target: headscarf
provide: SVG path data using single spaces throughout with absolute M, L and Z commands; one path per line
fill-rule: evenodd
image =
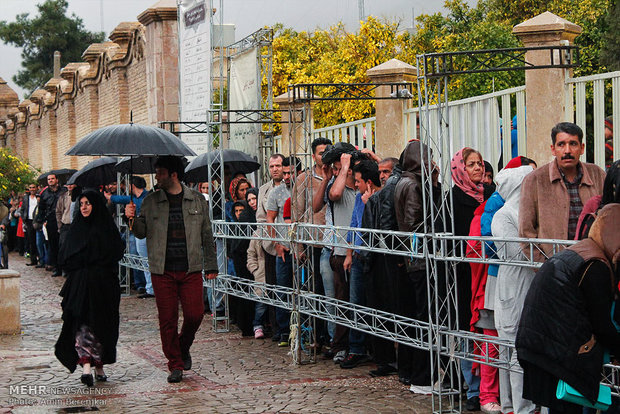
M 470 178 L 465 167 L 465 161 L 463 158 L 463 151 L 469 148 L 465 147 L 457 152 L 451 160 L 451 173 L 453 182 L 464 192 L 480 203 L 484 202 L 484 187 L 482 183 L 476 185 Z M 484 175 L 484 162 L 482 174 Z
M 107 208 L 105 198 L 98 192 L 87 190 L 80 195 L 79 200 L 85 197 L 90 202 L 92 209 L 89 216 L 85 218 L 79 210 L 70 227 L 65 241 L 62 245 L 59 254 L 59 263 L 67 265 L 69 270 L 90 265 L 113 265 L 122 258 L 124 251 L 124 245 L 114 221 Z
M 592 239 L 603 251 L 613 267 L 617 265 L 620 258 L 620 233 L 618 229 L 620 225 L 620 204 L 612 203 L 600 210 L 590 230 L 588 238 Z
M 620 160 L 617 160 L 611 165 L 607 171 L 606 177 L 604 181 L 603 192 L 601 202 L 601 206 L 603 206 L 612 203 L 620 203 Z
M 244 183 L 248 184 L 249 188 L 252 187 L 251 183 L 246 178 L 242 177 L 237 177 L 232 180 L 229 187 L 229 191 L 231 198 L 233 202 L 240 201 L 237 197 L 237 190 L 239 186 L 243 183 Z

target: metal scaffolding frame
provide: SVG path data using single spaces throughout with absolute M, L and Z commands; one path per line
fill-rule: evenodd
M 294 261 L 293 289 L 233 277 L 225 270 L 209 285 L 216 291 L 283 308 L 307 317 L 297 319 L 297 342 L 292 344 L 294 360 L 299 363 L 315 360 L 314 335 L 304 343 L 301 333 L 305 323 L 314 328 L 314 318 L 330 321 L 402 344 L 431 351 L 433 368 L 433 413 L 461 412 L 459 360 L 467 360 L 512 371 L 521 371 L 501 351 L 496 359 L 478 350 L 494 346 L 504 349 L 515 348 L 512 341 L 456 329 L 454 321 L 458 316 L 454 266 L 460 262 L 504 264 L 537 268 L 543 265 L 530 259 L 534 252 L 542 252 L 541 244 L 553 245 L 556 252 L 575 242 L 560 240 L 456 236 L 434 225 L 439 217 L 454 228 L 452 195 L 451 188 L 442 196 L 439 208 L 426 209 L 427 201 L 433 199 L 431 180 L 423 171 L 423 203 L 426 215 L 430 218 L 418 232 L 408 233 L 323 226 L 312 223 L 312 214 L 306 209 L 303 217 L 293 224 L 253 224 L 231 223 L 212 217 L 214 238 L 223 240 L 239 238 L 290 242 L 294 252 L 311 252 L 313 246 L 352 247 L 337 230 L 361 232 L 364 244 L 355 248 L 365 251 L 425 259 L 428 285 L 429 323 L 341 301 L 314 293 L 311 265 Z M 421 140 L 439 155 L 440 183 L 451 184 L 449 161 L 454 148 L 445 153 L 445 142 L 451 142 L 446 121 L 448 117 L 448 83 L 450 75 L 490 71 L 536 69 L 549 67 L 566 68 L 576 65 L 578 53 L 575 47 L 550 47 L 550 65 L 532 66 L 522 58 L 527 50 L 544 48 L 524 48 L 509 50 L 431 54 L 418 56 L 418 94 Z M 292 103 L 303 103 L 302 109 L 290 109 L 289 142 L 292 156 L 300 156 L 311 169 L 311 130 L 307 113 L 311 100 L 328 100 L 375 99 L 371 94 L 380 84 L 337 85 L 333 84 L 304 84 L 290 86 L 289 95 Z M 490 241 L 522 244 L 530 254 L 526 258 L 518 257 L 503 260 L 486 257 L 486 242 Z M 224 120 L 222 107 L 209 110 L 206 126 L 212 136 L 221 134 Z M 620 395 L 618 385 L 620 366 L 607 364 L 602 384 L 612 387 L 613 395 Z M 214 207 L 225 210 L 225 189 L 221 185 L 216 189 L 210 186 L 211 215 Z M 241 122 L 271 123 L 275 120 L 270 112 L 248 111 Z M 412 84 L 391 84 L 392 92 L 390 99 L 411 99 Z M 127 266 L 143 269 L 148 267 L 144 260 L 127 254 L 122 263 Z M 477 257 L 466 257 L 465 250 L 466 243 L 480 243 L 482 251 Z M 209 181 L 218 182 L 224 178 L 224 168 L 221 162 L 219 170 L 209 169 Z M 213 316 L 214 326 L 217 332 L 228 330 L 228 319 Z M 471 69 L 455 69 L 455 59 L 468 59 L 478 65 Z M 438 110 L 437 125 L 430 125 L 429 109 Z M 505 58 L 499 61 L 483 57 L 483 52 L 489 54 L 495 52 Z M 226 320 L 225 329 L 218 329 L 217 321 Z M 462 345 L 467 341 L 473 342 L 475 347 L 468 349 Z M 331 231 L 331 240 L 324 240 L 323 234 Z M 299 275 L 305 272 L 308 276 L 303 281 Z M 270 232 L 270 228 L 280 228 L 278 232 Z M 303 139 L 298 142 L 300 127 Z M 311 195 L 307 193 L 305 200 L 311 200 Z

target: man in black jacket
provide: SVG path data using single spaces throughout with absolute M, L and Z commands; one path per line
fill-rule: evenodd
M 30 257 L 30 263 L 27 263 L 28 266 L 36 266 L 38 263 L 38 251 L 36 245 L 36 232 L 33 226 L 33 222 L 35 218 L 35 214 L 37 203 L 37 199 L 36 195 L 37 191 L 37 184 L 30 184 L 28 187 L 28 194 L 25 195 L 23 199 L 21 211 L 21 216 L 26 228 L 26 239 L 28 250 Z
M 38 220 L 46 226 L 50 248 L 46 270 L 53 271 L 52 276 L 60 276 L 61 272 L 57 267 L 57 260 L 59 245 L 59 235 L 56 217 L 56 205 L 60 195 L 64 193 L 66 189 L 60 186 L 57 177 L 53 174 L 49 174 L 47 178 L 48 186 L 41 193 L 40 205 L 39 206 Z

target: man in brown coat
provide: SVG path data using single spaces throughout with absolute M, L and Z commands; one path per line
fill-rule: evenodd
M 556 125 L 551 132 L 552 143 L 551 150 L 555 158 L 552 162 L 542 166 L 527 176 L 523 182 L 519 210 L 519 237 L 531 238 L 571 240 L 574 238 L 578 219 L 584 204 L 593 196 L 602 194 L 605 172 L 594 164 L 580 162 L 580 156 L 584 153 L 583 132 L 579 126 L 573 123 L 563 122 Z M 542 262 L 553 255 L 553 245 L 541 244 L 542 254 L 539 250 L 534 251 L 533 259 Z M 530 254 L 529 244 L 524 244 L 523 248 L 526 255 Z

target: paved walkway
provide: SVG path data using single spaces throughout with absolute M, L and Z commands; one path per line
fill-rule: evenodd
M 167 384 L 166 362 L 161 350 L 154 299 L 138 299 L 135 295 L 121 299 L 121 321 L 117 363 L 105 368 L 110 381 L 88 388 L 81 384 L 79 368 L 71 375 L 54 357 L 53 348 L 61 327 L 60 291 L 64 278 L 52 278 L 49 272 L 25 266 L 25 259 L 13 254 L 10 258 L 10 267 L 21 273 L 22 335 L 0 336 L 0 413 L 63 413 L 88 411 L 161 413 L 165 410 L 188 413 L 195 412 L 268 412 L 349 413 L 404 412 L 430 413 L 431 397 L 413 395 L 393 377 L 373 379 L 366 374 L 373 364 L 367 364 L 351 370 L 342 370 L 331 361 L 321 360 L 317 363 L 299 366 L 292 365 L 287 349 L 279 348 L 269 340 L 243 339 L 236 327 L 229 333 L 214 333 L 210 318 L 205 318 L 192 349 L 193 369 L 185 373 L 183 383 Z

